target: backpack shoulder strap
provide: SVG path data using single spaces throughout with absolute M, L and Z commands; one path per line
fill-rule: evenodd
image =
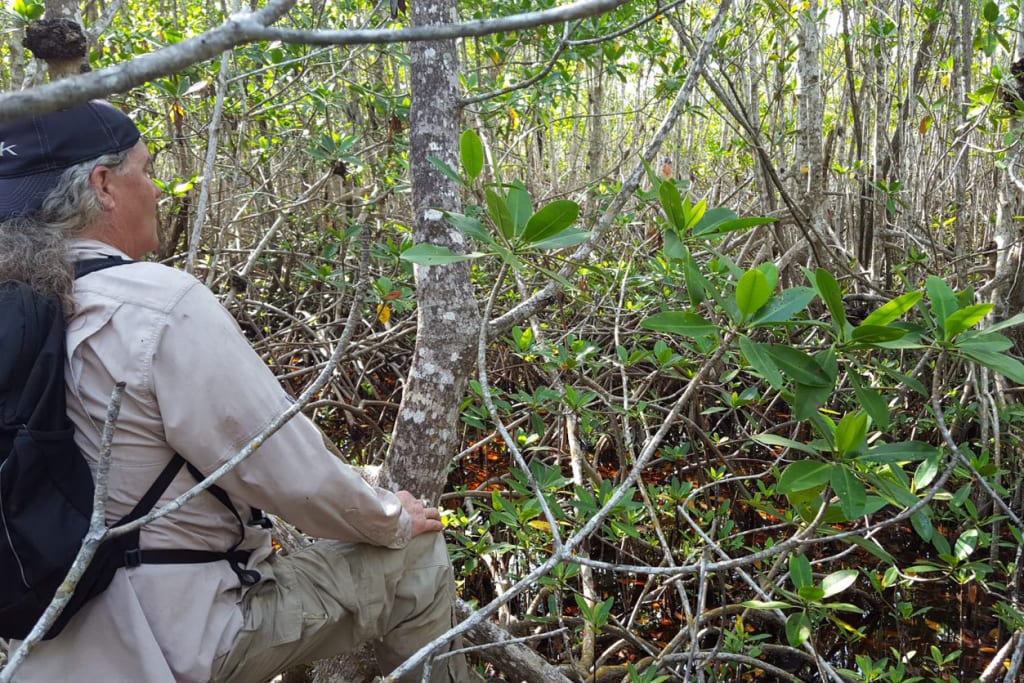
M 91 273 L 111 267 L 135 262 L 129 259 L 125 259 L 119 256 L 106 256 L 74 262 L 74 271 L 75 280 Z

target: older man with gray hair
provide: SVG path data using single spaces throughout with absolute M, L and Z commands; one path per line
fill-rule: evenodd
M 438 512 L 406 491 L 392 492 L 371 486 L 328 450 L 317 427 L 301 415 L 286 424 L 218 483 L 222 495 L 200 494 L 187 505 L 141 529 L 138 549 L 102 593 L 85 603 L 56 637 L 40 643 L 15 676 L 18 682 L 100 681 L 108 683 L 260 682 L 298 664 L 352 650 L 372 641 L 380 667 L 388 672 L 451 626 L 454 587 Z M 112 448 L 107 524 L 123 518 L 178 455 L 189 465 L 176 471 L 157 504 L 168 503 L 227 461 L 292 403 L 217 299 L 192 276 L 162 265 L 138 260 L 158 247 L 157 204 L 161 192 L 150 176 L 150 154 L 134 122 L 111 104 L 97 101 L 0 126 L 0 281 L 19 281 L 64 301 L 67 318 L 65 373 L 67 404 L 77 444 L 92 467 L 97 463 L 108 400 L 117 381 L 127 383 Z M 258 524 L 260 509 L 271 511 L 322 540 L 286 557 L 273 553 L 269 530 Z M 469 673 L 461 656 L 448 656 L 432 664 L 430 681 L 469 681 Z M 74 280 L 73 262 L 110 258 L 124 263 Z M 181 561 L 180 551 L 199 551 L 195 561 Z M 230 551 L 233 561 L 215 561 Z

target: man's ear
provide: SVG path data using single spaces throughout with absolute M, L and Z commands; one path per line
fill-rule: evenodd
M 95 167 L 90 175 L 90 183 L 96 193 L 102 209 L 108 210 L 114 208 L 114 199 L 109 190 L 109 182 L 113 174 L 112 170 L 108 166 L 100 165 Z

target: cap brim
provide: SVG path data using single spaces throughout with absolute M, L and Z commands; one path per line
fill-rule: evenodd
M 0 220 L 5 220 L 18 216 L 30 215 L 38 210 L 49 193 L 57 184 L 64 169 L 60 169 L 18 178 L 0 178 Z

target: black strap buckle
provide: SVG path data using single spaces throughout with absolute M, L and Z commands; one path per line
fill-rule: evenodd
M 231 560 L 228 564 L 236 574 L 240 582 L 244 586 L 253 586 L 259 583 L 262 578 L 261 574 L 255 570 L 245 568 L 242 562 L 235 560 Z
M 250 526 L 257 527 L 264 529 L 269 529 L 273 528 L 273 521 L 260 509 L 256 508 L 252 508 L 251 513 L 251 517 L 249 523 Z
M 139 567 L 142 563 L 142 552 L 140 548 L 135 548 L 124 551 L 124 566 L 130 568 Z

